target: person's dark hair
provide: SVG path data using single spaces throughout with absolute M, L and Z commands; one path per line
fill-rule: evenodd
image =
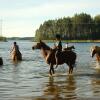
M 16 44 L 16 42 L 13 43 Z
M 58 39 L 62 39 L 61 38 L 60 34 L 56 34 L 56 38 Z

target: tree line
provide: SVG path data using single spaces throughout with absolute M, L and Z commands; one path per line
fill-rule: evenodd
M 36 40 L 40 39 L 47 40 L 55 39 L 55 35 L 58 34 L 60 34 L 62 37 L 62 39 L 67 40 L 96 40 L 100 39 L 100 15 L 96 15 L 95 17 L 91 17 L 91 15 L 84 13 L 79 13 L 81 14 L 76 14 L 72 17 L 65 17 L 53 20 L 49 20 L 44 22 L 44 23 L 40 25 L 39 29 L 36 30 L 35 37 Z
M 6 37 L 4 37 L 0 36 L 0 41 L 6 41 Z

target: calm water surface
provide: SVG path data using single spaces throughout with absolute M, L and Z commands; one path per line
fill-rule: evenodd
M 23 61 L 18 63 L 13 63 L 10 57 L 10 51 L 13 41 L 9 41 L 7 42 L 0 42 L 0 56 L 2 56 L 4 61 L 4 65 L 1 67 L 0 68 L 0 100 L 67 100 L 75 100 L 79 98 L 99 98 L 100 100 L 100 70 L 96 70 L 93 68 L 97 65 L 96 64 L 95 58 L 91 58 L 90 53 L 90 47 L 94 45 L 96 45 L 100 46 L 100 43 L 71 43 L 68 45 L 74 45 L 76 49 L 75 50 L 76 54 L 77 52 L 77 58 L 76 67 L 74 70 L 74 71 L 73 75 L 67 75 L 68 68 L 65 64 L 61 66 L 60 66 L 56 69 L 56 73 L 54 77 L 49 77 L 48 70 L 49 72 L 49 68 L 42 56 L 39 50 L 34 50 L 34 51 L 31 49 L 33 44 L 35 44 L 35 43 L 28 41 L 17 41 L 18 43 L 23 56 Z M 48 45 L 53 46 L 53 44 L 52 43 L 48 43 Z

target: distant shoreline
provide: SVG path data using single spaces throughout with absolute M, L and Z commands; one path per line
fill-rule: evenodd
M 93 43 L 91 42 L 96 43 L 100 43 L 100 40 L 62 40 L 62 42 L 69 43 Z M 42 41 L 49 42 L 55 42 L 55 40 L 44 40 Z
M 6 42 L 7 41 L 6 37 L 4 37 L 0 36 L 0 42 Z
M 100 43 L 100 40 L 62 40 L 62 42 L 67 43 Z M 28 38 L 24 38 L 26 39 L 22 38 L 15 38 L 11 39 L 13 38 L 8 38 L 4 40 L 0 40 L 0 42 L 6 42 L 10 40 L 15 40 L 13 41 L 20 40 L 24 40 L 22 41 L 27 40 L 34 42 L 38 42 L 39 40 L 32 39 L 34 38 L 32 37 Z M 50 43 L 57 41 L 55 40 L 43 40 L 41 41 L 48 42 L 52 42 Z

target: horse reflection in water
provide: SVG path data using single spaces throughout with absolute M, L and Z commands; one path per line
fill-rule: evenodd
M 34 50 L 35 49 L 41 49 L 43 57 L 44 57 L 48 65 L 49 63 L 50 67 L 50 71 L 49 69 L 50 76 L 51 75 L 55 73 L 54 69 L 54 65 L 56 65 L 56 61 L 55 57 L 56 49 L 53 49 L 51 48 L 42 41 L 40 39 L 40 42 L 39 42 L 31 48 Z M 58 57 L 58 65 L 60 65 L 66 63 L 69 67 L 69 74 L 72 74 L 74 66 L 75 66 L 76 57 L 76 53 L 71 50 L 63 50 Z
M 91 78 L 92 91 L 94 96 L 100 97 L 100 70 L 96 70 L 95 75 L 94 73 L 94 77 Z M 99 99 L 100 99 L 100 98 L 99 97 Z
M 59 80 L 61 79 L 55 81 L 54 78 L 55 77 L 49 77 L 49 81 L 46 85 L 46 88 L 44 90 L 44 96 L 47 97 L 51 96 L 51 99 L 56 100 L 66 100 L 64 99 L 68 100 L 66 99 L 70 100 L 73 99 L 73 100 L 77 98 L 76 91 L 75 92 L 76 88 L 76 83 L 73 76 L 68 76 L 67 79 L 62 81 L 63 80 Z
M 54 100 L 55 97 L 56 99 L 57 100 L 58 100 L 60 91 L 60 87 L 56 84 L 54 82 L 54 78 L 53 77 L 49 77 L 49 81 L 46 85 L 46 88 L 44 90 L 44 94 L 47 98 L 49 95 L 52 95 Z

